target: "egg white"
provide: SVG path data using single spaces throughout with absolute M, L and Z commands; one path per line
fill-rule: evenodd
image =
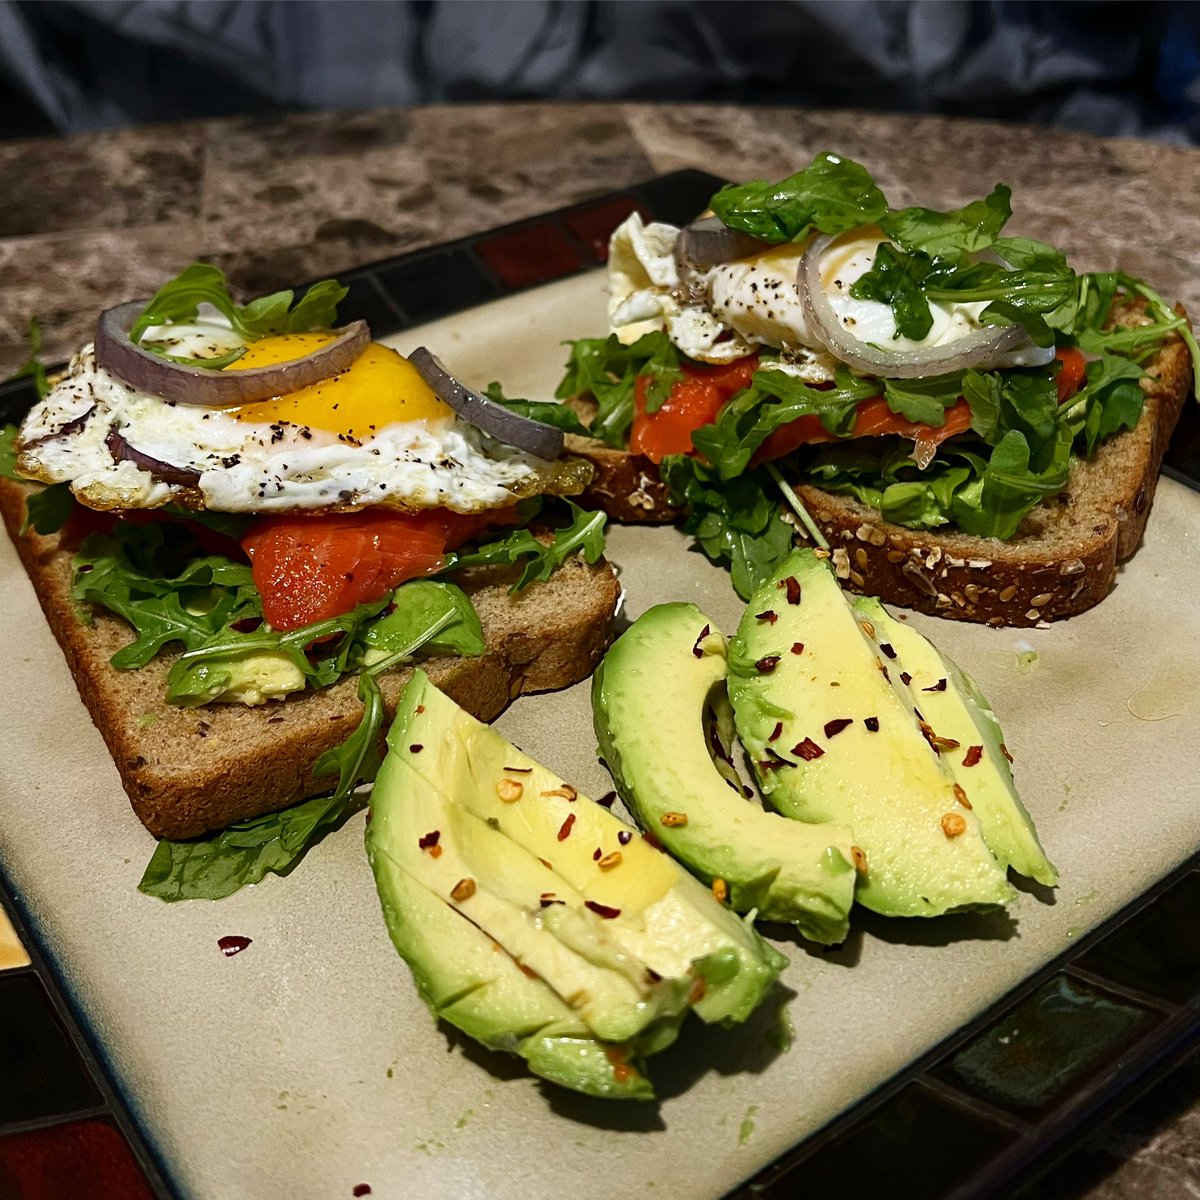
M 645 225 L 635 212 L 613 233 L 610 245 L 609 312 L 611 328 L 625 344 L 652 330 L 665 330 L 678 349 L 695 360 L 712 363 L 729 362 L 762 347 L 785 352 L 793 371 L 812 382 L 832 379 L 836 363 L 808 327 L 797 281 L 800 260 L 808 247 L 808 241 L 775 246 L 765 252 L 700 270 L 679 262 L 674 251 L 680 230 L 666 224 Z M 855 230 L 836 239 L 823 254 L 819 265 L 823 289 L 842 325 L 858 339 L 896 350 L 942 347 L 981 328 L 979 316 L 987 303 L 931 303 L 932 329 L 920 342 L 898 335 L 890 305 L 851 297 L 849 287 L 872 267 L 882 235 L 876 230 Z M 1053 358 L 1053 351 L 1028 345 L 997 359 L 997 366 L 1043 365 Z
M 65 376 L 32 410 L 20 430 L 20 471 L 48 483 L 69 483 L 78 497 L 93 507 L 111 509 L 152 508 L 182 497 L 189 506 L 227 512 L 280 512 L 382 505 L 410 510 L 441 507 L 467 513 L 511 504 L 516 497 L 534 490 L 547 465 L 519 451 L 496 443 L 460 420 L 398 422 L 380 426 L 369 439 L 348 439 L 330 431 L 284 422 L 261 424 L 238 419 L 223 410 L 172 403 L 133 388 L 96 364 L 92 345 L 76 354 Z M 114 427 L 131 447 L 162 462 L 201 473 L 197 489 L 166 483 L 129 461 L 116 462 L 104 439 Z M 171 352 L 181 356 L 209 356 L 239 343 L 230 330 L 217 324 L 170 327 Z M 165 340 L 162 329 L 148 335 Z

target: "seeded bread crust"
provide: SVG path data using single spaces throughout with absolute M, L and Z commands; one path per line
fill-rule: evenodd
M 113 757 L 135 813 L 155 836 L 181 840 L 271 811 L 331 788 L 331 777 L 314 777 L 311 768 L 321 753 L 343 741 L 362 715 L 353 676 L 321 691 L 252 708 L 241 705 L 214 705 L 196 709 L 177 708 L 164 701 L 170 658 L 163 655 L 138 671 L 116 671 L 108 661 L 132 637 L 127 625 L 115 617 L 99 612 L 90 626 L 81 622 L 70 599 L 72 549 L 59 536 L 19 535 L 28 488 L 0 478 L 0 511 L 87 707 Z M 464 570 L 457 580 L 472 598 L 481 620 L 488 651 L 481 657 L 430 658 L 421 664 L 435 684 L 481 720 L 493 720 L 517 694 L 563 688 L 590 674 L 609 642 L 619 587 L 613 568 L 604 560 L 591 567 L 578 558 L 567 563 L 546 583 L 536 583 L 509 597 L 514 568 Z M 386 673 L 379 681 L 389 716 L 410 669 Z
M 838 576 L 849 589 L 942 617 L 998 626 L 1035 626 L 1079 613 L 1099 603 L 1111 589 L 1118 564 L 1133 554 L 1142 538 L 1166 448 L 1191 387 L 1191 355 L 1177 334 L 1158 351 L 1141 383 L 1147 401 L 1138 426 L 1106 440 L 1090 460 L 1074 460 L 1064 492 L 1029 513 L 1014 539 L 1007 541 L 942 530 L 916 531 L 885 521 L 877 511 L 848 496 L 839 495 L 793 480 L 796 492 L 829 543 Z M 661 524 L 678 518 L 683 511 L 670 506 L 655 467 L 645 459 L 589 439 L 575 438 L 571 450 L 593 462 L 598 476 L 584 499 L 619 521 Z M 1127 301 L 1114 312 L 1114 323 L 1129 326 L 1148 322 L 1142 301 Z M 588 398 L 569 400 L 587 425 L 596 408 Z

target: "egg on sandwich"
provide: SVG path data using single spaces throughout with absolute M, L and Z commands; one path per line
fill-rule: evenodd
M 171 503 L 195 510 L 247 513 L 315 513 L 383 506 L 412 513 L 436 507 L 466 514 L 504 507 L 522 497 L 545 492 L 569 494 L 580 490 L 579 463 L 547 461 L 488 436 L 439 397 L 409 361 L 389 347 L 370 341 L 347 365 L 302 387 L 248 403 L 223 404 L 220 391 L 202 403 L 166 398 L 151 381 L 182 361 L 211 377 L 205 363 L 218 363 L 221 374 L 232 376 L 314 358 L 339 338 L 336 331 L 318 329 L 247 337 L 220 314 L 199 312 L 192 319 L 147 327 L 137 345 L 143 356 L 171 356 L 121 376 L 88 344 L 75 356 L 65 374 L 29 414 L 20 432 L 18 465 L 23 474 L 46 483 L 69 483 L 77 498 L 92 508 L 114 510 L 155 508 Z

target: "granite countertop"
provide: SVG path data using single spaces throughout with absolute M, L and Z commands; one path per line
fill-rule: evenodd
M 1148 279 L 1163 295 L 1200 311 L 1200 151 L 1161 144 L 937 118 L 698 106 L 519 104 L 200 121 L 57 140 L 0 142 L 0 379 L 26 360 L 30 316 L 42 323 L 46 361 L 62 360 L 89 337 L 98 309 L 151 292 L 188 262 L 201 257 L 224 268 L 236 289 L 252 295 L 571 204 L 679 167 L 697 167 L 733 178 L 781 177 L 824 149 L 835 149 L 867 164 L 893 202 L 953 206 L 983 194 L 999 179 L 1013 187 L 1015 214 L 1009 229 L 1060 245 L 1079 269 L 1120 268 Z M 1037 1196 L 1096 1200 L 1200 1195 L 1200 1062 L 1189 1062 L 1035 1188 Z

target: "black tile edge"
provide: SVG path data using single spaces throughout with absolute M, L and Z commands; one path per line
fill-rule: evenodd
M 1186 399 L 1178 422 L 1170 440 L 1164 459 L 1163 473 L 1196 490 L 1200 490 L 1200 397 L 1193 396 Z
M 1021 1189 L 1027 1188 L 1188 1057 L 1200 1042 L 1200 990 L 1183 1005 L 1174 1005 L 1112 980 L 1093 969 L 1074 971 L 1072 965 L 1153 904 L 1188 873 L 1200 868 L 1200 853 L 1189 858 L 1117 914 L 1026 979 L 978 1017 L 730 1193 L 725 1200 L 751 1200 L 765 1189 L 786 1183 L 797 1196 L 805 1193 L 805 1163 L 867 1120 L 904 1088 L 917 1082 L 1010 1130 L 1025 1126 L 1025 1132 L 1012 1146 L 979 1166 L 970 1179 L 943 1195 L 942 1200 L 988 1200 L 1012 1197 Z M 1068 1093 L 1047 1117 L 1030 1124 L 929 1074 L 1011 1009 L 1061 972 L 1128 998 L 1162 1015 L 1122 1050 L 1118 1060 Z
M 30 966 L 17 969 L 24 973 L 34 973 L 47 992 L 52 1006 L 102 1098 L 102 1104 L 89 1109 L 23 1123 L 7 1124 L 4 1129 L 5 1134 L 52 1127 L 83 1119 L 106 1118 L 113 1121 L 126 1140 L 151 1189 L 159 1200 L 181 1200 L 180 1194 L 171 1183 L 164 1164 L 148 1136 L 134 1116 L 129 1097 L 120 1090 L 109 1058 L 52 962 L 48 949 L 44 948 L 34 922 L 18 899 L 19 893 L 12 884 L 0 860 L 0 905 L 11 922 L 31 961 Z

